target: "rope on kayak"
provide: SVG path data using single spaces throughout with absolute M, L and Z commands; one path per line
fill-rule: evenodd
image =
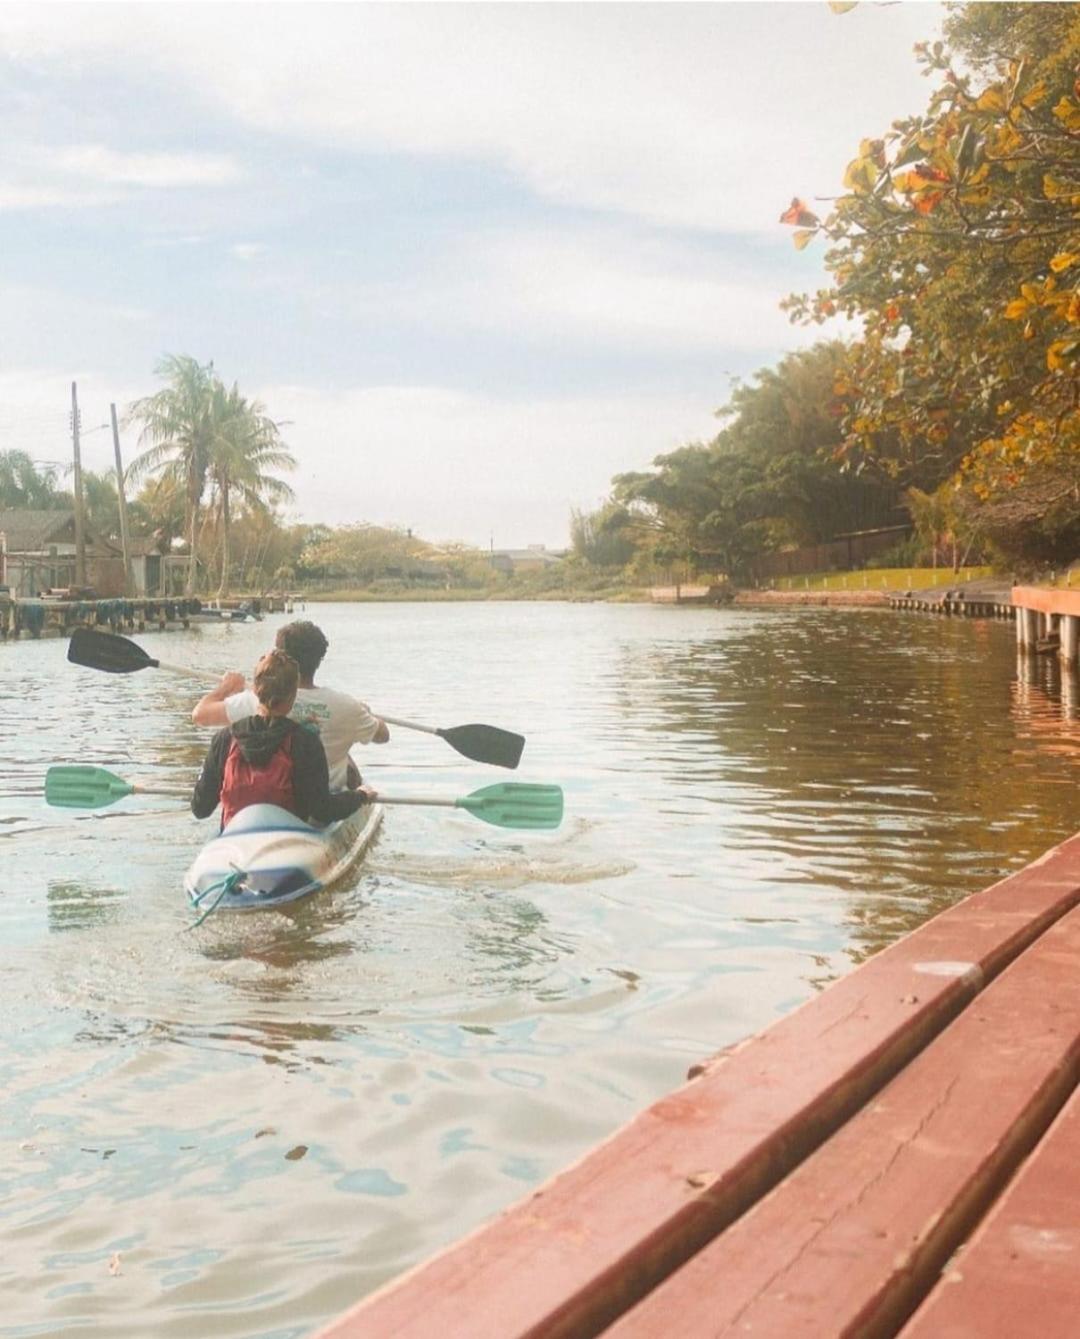
M 216 898 L 187 929 L 192 930 L 204 923 L 227 895 L 244 882 L 247 872 L 234 867 L 234 872 L 213 883 L 192 898 L 192 904 L 194 908 L 199 909 L 204 899 L 216 892 Z

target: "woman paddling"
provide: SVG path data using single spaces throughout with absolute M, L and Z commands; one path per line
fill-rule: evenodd
M 253 685 L 258 704 L 257 713 L 242 719 L 214 735 L 192 795 L 191 808 L 196 818 L 210 817 L 220 800 L 223 828 L 238 811 L 255 804 L 274 804 L 309 822 L 326 823 L 346 817 L 376 797 L 370 788 L 334 793 L 329 790 L 326 754 L 317 736 L 287 717 L 295 701 L 300 677 L 296 660 L 276 648 L 261 658 L 255 669 Z

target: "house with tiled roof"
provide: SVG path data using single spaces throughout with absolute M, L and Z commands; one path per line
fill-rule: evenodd
M 490 553 L 491 566 L 499 571 L 511 574 L 541 571 L 560 562 L 567 555 L 565 550 L 548 550 L 544 544 L 533 544 L 524 549 L 492 549 Z
M 74 510 L 69 508 L 45 509 L 0 509 L 0 585 L 7 585 L 14 596 L 26 598 L 51 589 L 73 587 L 76 583 L 76 547 Z M 112 596 L 124 593 L 124 574 L 122 556 L 118 546 L 97 536 L 86 527 L 84 534 L 87 582 L 99 596 Z

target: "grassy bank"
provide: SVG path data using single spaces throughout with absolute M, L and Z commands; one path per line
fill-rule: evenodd
M 994 575 L 993 569 L 987 566 L 961 568 L 957 573 L 950 567 L 920 568 L 870 569 L 859 571 L 821 573 L 777 579 L 773 587 L 780 591 L 794 591 L 921 590 L 938 586 L 953 586 L 967 581 L 988 579 Z

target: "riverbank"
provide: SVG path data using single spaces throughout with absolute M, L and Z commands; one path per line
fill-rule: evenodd
M 859 591 L 827 590 L 808 591 L 745 590 L 736 593 L 733 603 L 739 606 L 768 607 L 777 606 L 817 606 L 868 607 L 880 608 L 889 606 L 889 593 L 885 591 L 863 590 Z

